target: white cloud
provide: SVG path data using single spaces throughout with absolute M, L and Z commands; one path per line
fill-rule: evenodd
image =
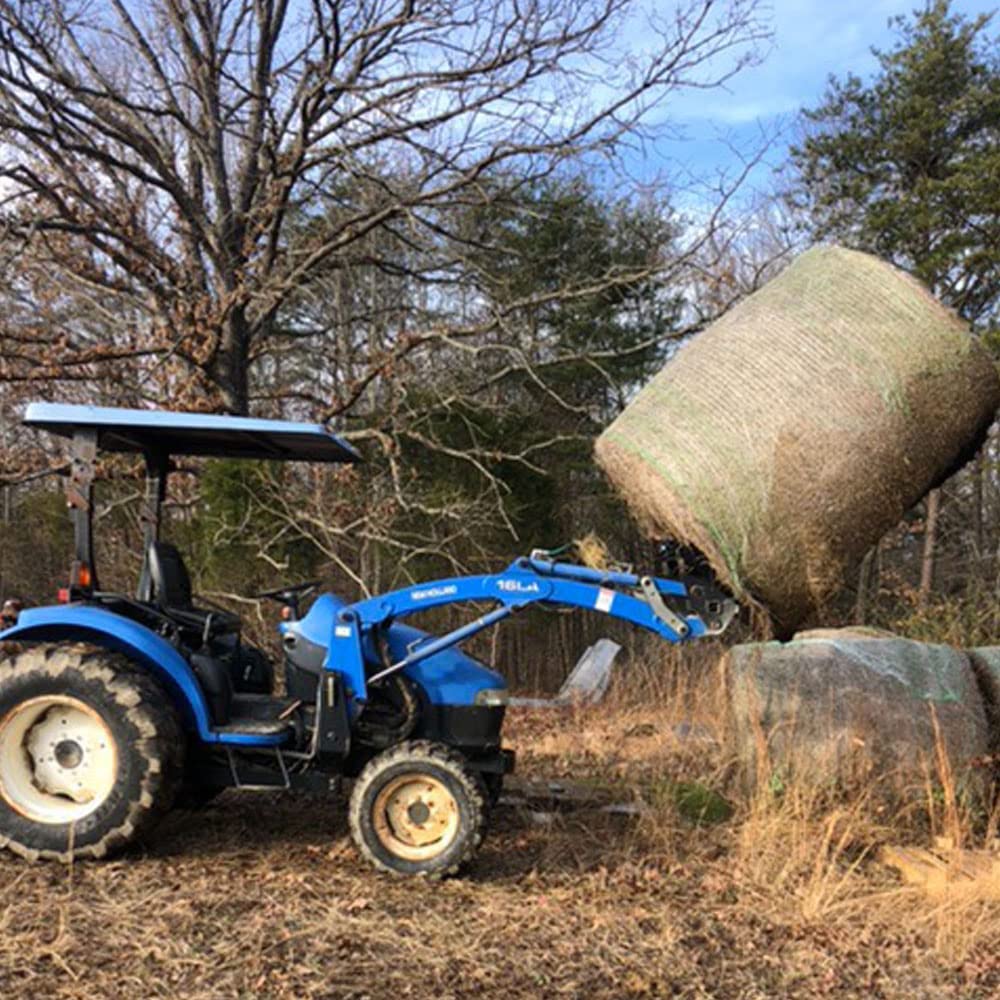
M 891 17 L 911 14 L 917 0 L 773 0 L 770 17 L 773 29 L 773 42 L 760 65 L 746 69 L 730 81 L 724 90 L 692 91 L 680 96 L 669 108 L 670 115 L 683 121 L 710 120 L 720 125 L 736 125 L 786 114 L 820 101 L 829 76 L 855 73 L 864 76 L 876 67 L 871 47 L 890 48 L 895 35 L 888 23 Z M 961 0 L 955 8 L 969 17 L 994 10 L 998 0 Z
M 897 34 L 888 21 L 897 15 L 910 16 L 921 0 L 772 0 L 769 14 L 774 36 L 759 65 L 746 68 L 718 89 L 694 89 L 674 94 L 661 113 L 663 123 L 679 127 L 683 138 L 667 134 L 633 164 L 636 175 L 654 176 L 667 165 L 707 178 L 722 170 L 732 173 L 740 167 L 735 148 L 746 151 L 760 145 L 762 134 L 782 133 L 766 162 L 752 172 L 755 184 L 767 188 L 773 164 L 781 160 L 799 109 L 820 104 L 830 75 L 842 77 L 850 73 L 866 77 L 877 67 L 871 48 L 891 49 Z M 956 0 L 954 9 L 971 18 L 995 10 L 999 0 Z M 1000 14 L 992 27 L 1000 34 Z

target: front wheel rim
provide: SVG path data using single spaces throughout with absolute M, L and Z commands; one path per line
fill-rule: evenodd
M 107 722 L 93 709 L 78 699 L 63 695 L 47 695 L 25 701 L 10 710 L 0 722 L 0 796 L 15 811 L 34 822 L 55 825 L 78 822 L 98 809 L 109 796 L 117 780 L 118 758 L 116 743 Z
M 460 829 L 460 810 L 456 798 L 438 778 L 424 774 L 405 774 L 391 780 L 378 792 L 373 805 L 373 825 L 376 836 L 383 847 L 394 855 L 405 860 L 418 862 L 432 859 L 443 853 L 454 843 Z

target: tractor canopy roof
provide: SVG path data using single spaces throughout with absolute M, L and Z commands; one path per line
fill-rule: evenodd
M 358 462 L 362 458 L 353 447 L 318 424 L 195 413 L 110 408 L 37 402 L 28 406 L 22 423 L 68 438 L 82 431 L 95 431 L 97 448 L 105 451 L 143 454 L 182 455 L 317 462 Z

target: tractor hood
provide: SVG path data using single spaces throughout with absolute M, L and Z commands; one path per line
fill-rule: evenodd
M 474 705 L 478 692 L 506 690 L 507 684 L 503 676 L 456 648 L 448 648 L 404 669 L 404 674 L 421 687 L 433 705 Z M 318 597 L 304 617 L 300 621 L 282 623 L 278 628 L 282 635 L 297 634 L 316 647 L 328 649 L 337 614 L 347 603 L 334 594 L 327 593 Z M 396 621 L 386 631 L 390 657 L 395 660 L 402 659 L 410 648 L 433 637 L 424 631 Z M 365 657 L 373 664 L 379 664 L 378 656 L 370 637 L 365 642 Z

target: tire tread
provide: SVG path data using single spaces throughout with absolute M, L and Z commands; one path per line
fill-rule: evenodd
M 123 818 L 95 842 L 63 851 L 40 849 L 0 834 L 0 845 L 29 860 L 56 860 L 66 863 L 75 859 L 108 857 L 142 838 L 171 806 L 182 776 L 185 741 L 176 711 L 168 695 L 156 681 L 122 654 L 85 644 L 41 644 L 19 647 L 0 659 L 0 686 L 40 672 L 54 678 L 73 670 L 85 679 L 100 684 L 124 711 L 124 715 L 140 735 L 133 749 L 146 761 L 139 792 L 133 797 Z
M 349 827 L 355 844 L 366 861 L 379 871 L 398 877 L 408 877 L 408 873 L 399 871 L 386 864 L 369 847 L 362 829 L 362 808 L 365 789 L 386 770 L 398 764 L 428 762 L 443 768 L 459 781 L 467 797 L 473 816 L 472 835 L 465 838 L 461 850 L 447 867 L 422 874 L 425 879 L 438 880 L 455 874 L 472 859 L 481 844 L 486 831 L 488 812 L 484 785 L 476 772 L 472 771 L 462 754 L 444 745 L 425 740 L 403 741 L 378 755 L 368 762 L 356 779 L 349 803 Z

